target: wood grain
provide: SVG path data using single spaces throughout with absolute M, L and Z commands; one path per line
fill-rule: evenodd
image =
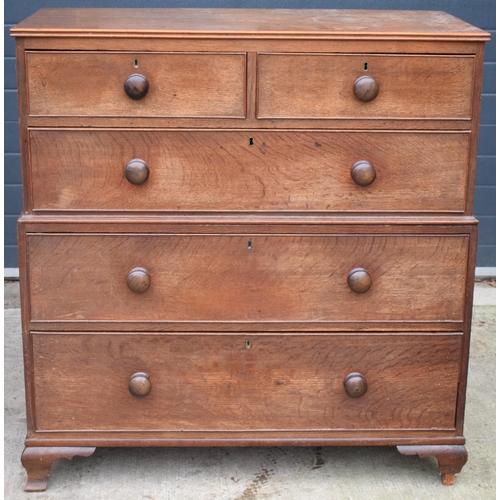
M 469 56 L 396 56 L 372 54 L 360 55 L 347 54 L 343 55 L 283 54 L 258 54 L 258 118 L 367 118 L 470 119 L 473 87 L 474 58 Z M 379 84 L 379 95 L 369 103 L 360 101 L 353 93 L 353 84 L 357 78 L 366 75 L 373 77 Z M 363 69 L 368 62 L 368 71 Z
M 279 322 L 283 321 L 402 320 L 463 320 L 467 262 L 468 238 L 464 236 L 367 236 L 202 235 L 45 235 L 29 235 L 29 256 L 31 264 L 31 320 L 211 321 Z M 351 291 L 347 281 L 349 270 L 363 266 L 370 274 L 374 283 L 368 292 L 360 295 Z M 136 267 L 144 267 L 152 278 L 148 291 L 139 295 L 130 292 L 126 283 L 129 272 Z
M 262 211 L 421 212 L 460 212 L 464 210 L 468 163 L 469 134 L 455 133 L 407 133 L 256 131 L 192 131 L 30 130 L 30 144 L 34 210 L 125 211 Z M 376 171 L 376 180 L 371 186 L 359 187 L 353 182 L 350 172 L 352 165 L 359 160 L 371 161 Z M 125 165 L 136 157 L 146 162 L 150 171 L 148 181 L 140 186 L 131 185 L 124 176 Z
M 40 35 L 23 38 L 26 50 L 87 50 L 126 51 L 131 52 L 139 50 L 157 52 L 171 51 L 175 52 L 184 51 L 235 52 L 320 53 L 374 53 L 373 40 L 367 39 L 325 39 L 296 37 L 266 38 L 247 37 L 241 38 L 190 38 L 180 37 L 168 38 L 151 36 L 147 37 L 130 37 L 125 35 L 109 37 L 81 37 L 68 34 L 68 36 L 44 37 Z M 442 40 L 430 37 L 423 40 L 413 41 L 409 40 L 377 39 L 377 53 L 390 54 L 455 54 L 459 55 L 476 54 L 479 46 L 485 45 L 482 41 L 470 42 L 457 39 Z
M 306 35 L 317 37 L 388 38 L 393 39 L 438 37 L 487 40 L 490 34 L 444 12 L 426 11 L 364 10 L 248 9 L 100 9 L 42 9 L 17 25 L 11 32 L 16 36 L 109 36 L 125 35 L 129 37 L 138 36 L 194 36 L 208 38 L 215 35 L 220 37 L 255 36 L 286 36 L 297 37 Z
M 414 455 L 418 454 L 420 458 L 431 457 L 435 457 L 438 462 L 439 471 L 442 476 L 442 481 L 444 485 L 454 485 L 455 474 L 459 473 L 467 461 L 468 455 L 466 448 L 462 445 L 428 445 L 426 446 L 398 446 L 398 451 L 404 455 Z
M 56 459 L 63 458 L 70 460 L 75 456 L 80 456 L 87 457 L 92 455 L 95 451 L 95 447 L 29 447 L 24 450 L 21 460 L 27 472 L 28 476 L 24 491 L 32 492 L 35 491 L 44 491 L 48 485 L 48 481 L 52 465 Z
M 245 335 L 204 336 L 190 335 L 169 335 L 159 336 L 137 335 L 112 336 L 100 334 L 56 335 L 34 335 L 37 424 L 39 430 L 132 430 L 136 429 L 201 430 L 282 429 L 386 429 L 409 428 L 422 429 L 453 428 L 461 348 L 461 336 L 385 336 L 383 343 L 378 336 L 361 335 L 355 336 L 254 336 L 251 349 L 245 348 Z M 368 392 L 358 400 L 347 396 L 343 385 L 344 377 L 353 370 L 363 372 L 368 382 Z M 149 395 L 140 399 L 132 397 L 128 389 L 129 377 L 136 371 L 147 371 L 152 388 Z
M 465 119 L 455 120 L 435 119 L 431 118 L 423 119 L 398 119 L 346 118 L 338 117 L 334 119 L 305 119 L 301 118 L 289 119 L 281 119 L 219 118 L 186 118 L 155 116 L 136 116 L 132 118 L 128 116 L 65 116 L 61 115 L 41 116 L 35 116 L 29 115 L 26 122 L 30 128 L 58 127 L 75 128 L 115 128 L 148 129 L 152 128 L 203 129 L 303 129 L 344 130 L 348 131 L 353 130 L 365 131 L 370 130 L 396 131 L 403 130 L 410 131 L 427 130 L 447 132 L 452 131 L 470 132 L 471 126 L 471 120 Z
M 464 316 L 464 332 L 471 332 L 472 323 L 474 287 L 478 236 L 478 226 L 474 226 L 469 240 L 470 244 L 470 248 L 468 254 L 469 261 L 466 294 L 466 304 Z M 471 338 L 469 334 L 464 337 L 464 342 L 462 350 L 461 373 L 457 404 L 457 420 L 456 424 L 458 432 L 463 433 L 464 425 L 466 396 L 467 386 L 467 380 L 469 364 L 469 354 Z
M 202 234 L 265 234 L 269 233 L 306 234 L 416 234 L 420 235 L 433 234 L 471 234 L 479 223 L 475 217 L 451 214 L 416 214 L 410 215 L 388 214 L 374 215 L 356 214 L 305 214 L 299 213 L 289 214 L 277 213 L 255 214 L 251 213 L 245 214 L 236 213 L 228 214 L 143 214 L 139 217 L 135 215 L 108 214 L 42 214 L 24 214 L 18 221 L 20 230 L 29 233 L 73 233 L 77 232 L 92 233 L 114 232 L 119 233 L 145 233 Z
M 29 108 L 29 115 L 114 116 L 220 117 L 241 118 L 245 117 L 245 99 L 246 63 L 245 54 L 161 53 L 152 54 L 140 52 L 124 53 L 88 52 L 26 52 Z M 124 83 L 127 77 L 139 71 L 149 80 L 149 90 L 147 96 L 139 101 L 132 100 L 125 94 Z M 138 68 L 133 64 L 138 60 Z
M 43 9 L 10 30 L 16 36 L 24 211 L 18 226 L 28 433 L 23 458 L 34 490 L 45 488 L 52 461 L 61 456 L 90 453 L 95 446 L 255 446 L 400 445 L 402 452 L 436 457 L 448 484 L 465 460 L 463 429 L 477 229 L 472 212 L 484 45 L 491 35 L 442 12 L 404 11 L 208 9 Z M 371 102 L 361 102 L 353 93 L 353 82 L 364 75 L 374 79 L 380 91 Z M 124 81 L 132 74 L 143 74 L 141 100 L 130 99 L 124 91 Z M 353 268 L 364 268 L 372 284 L 352 292 L 346 279 Z M 374 166 L 369 179 L 350 177 L 351 166 L 361 160 Z M 362 385 L 353 394 L 356 398 L 346 395 L 345 376 L 354 373 Z
M 484 62 L 484 44 L 480 44 L 475 60 L 474 79 L 474 93 L 472 107 L 472 112 L 473 120 L 471 126 L 471 142 L 469 150 L 470 157 L 469 162 L 469 174 L 466 213 L 471 214 L 473 213 L 476 168 L 478 149 L 478 143 L 480 123 L 481 102 L 482 90 L 482 81 Z
M 210 447 L 285 446 L 387 446 L 427 444 L 458 445 L 465 443 L 464 437 L 456 434 L 455 430 L 439 429 L 392 429 L 322 430 L 318 431 L 302 430 L 285 432 L 278 430 L 256 431 L 190 431 L 185 429 L 181 431 L 142 430 L 130 431 L 103 430 L 85 431 L 38 431 L 28 436 L 25 442 L 27 446 L 53 446 L 55 442 L 63 446 L 129 447 Z

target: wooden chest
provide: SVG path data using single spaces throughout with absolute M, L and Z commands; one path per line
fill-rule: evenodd
M 490 35 L 442 12 L 368 11 L 66 9 L 40 11 L 11 30 L 16 35 L 24 208 L 18 227 L 28 428 L 23 463 L 28 472 L 27 490 L 45 490 L 52 461 L 59 457 L 88 456 L 99 446 L 396 445 L 402 453 L 436 457 L 445 484 L 451 484 L 467 458 L 463 428 L 477 229 L 472 211 L 484 44 Z

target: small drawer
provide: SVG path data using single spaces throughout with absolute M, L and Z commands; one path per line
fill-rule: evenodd
M 474 56 L 438 56 L 354 54 L 258 54 L 258 118 L 283 118 L 336 119 L 340 118 L 373 119 L 436 119 L 467 120 L 471 119 L 474 61 Z
M 463 321 L 469 238 L 463 235 L 261 235 L 219 235 L 199 234 L 183 235 L 109 234 L 32 234 L 28 236 L 28 255 L 30 266 L 31 319 L 37 321 L 84 321 L 233 322 L 270 322 L 277 328 L 281 322 L 294 321 L 312 322 L 319 321 Z
M 246 55 L 238 53 L 122 53 L 100 52 L 26 52 L 29 116 L 181 117 L 244 118 L 246 98 Z
M 137 431 L 154 430 L 176 431 L 188 438 L 190 431 L 299 430 L 317 431 L 365 429 L 454 429 L 462 340 L 461 334 L 367 335 L 283 335 L 183 334 L 70 334 L 47 333 L 33 335 L 34 387 L 37 431 L 126 430 Z
M 465 207 L 470 135 L 466 133 L 364 132 L 342 132 L 188 131 L 30 130 L 30 141 L 33 200 L 33 210 L 118 211 L 161 211 L 166 212 L 201 211 L 402 212 L 463 212 Z

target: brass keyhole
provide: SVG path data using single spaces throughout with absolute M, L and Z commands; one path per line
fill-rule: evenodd
M 246 339 L 245 343 L 245 347 L 248 349 L 250 349 L 252 347 L 252 343 L 250 339 Z
M 138 59 L 134 59 L 134 68 L 138 68 L 139 67 L 139 63 Z

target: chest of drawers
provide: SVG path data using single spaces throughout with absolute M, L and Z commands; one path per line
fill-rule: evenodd
M 16 35 L 24 207 L 18 226 L 28 435 L 22 461 L 28 473 L 27 491 L 45 490 L 52 462 L 59 457 L 90 456 L 97 446 L 293 446 L 393 445 L 405 454 L 437 457 L 444 484 L 450 484 L 467 459 L 463 427 L 477 228 L 472 209 L 484 44 L 489 34 L 440 12 L 81 9 L 41 10 L 11 30 Z

